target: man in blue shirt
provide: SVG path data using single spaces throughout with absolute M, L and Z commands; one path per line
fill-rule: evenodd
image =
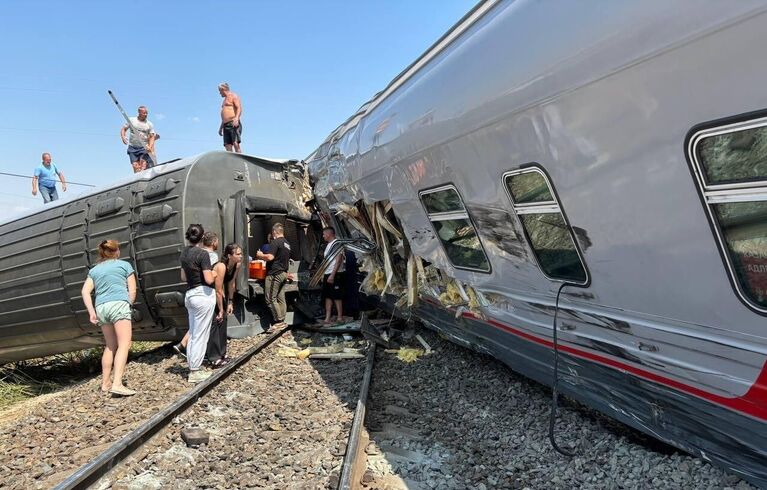
M 51 161 L 51 157 L 50 153 L 42 153 L 42 163 L 35 169 L 32 181 L 32 194 L 36 196 L 38 189 L 44 200 L 44 204 L 58 199 L 58 195 L 56 187 L 56 176 L 58 176 L 61 182 L 63 191 L 66 192 L 67 188 L 64 175 Z

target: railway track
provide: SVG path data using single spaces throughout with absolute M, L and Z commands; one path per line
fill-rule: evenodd
M 145 484 L 147 479 L 145 470 L 131 478 L 129 465 L 135 467 L 161 456 L 163 451 L 182 451 L 172 426 L 173 422 L 195 410 L 211 396 L 216 397 L 227 391 L 221 391 L 226 380 L 236 373 L 240 374 L 247 365 L 253 373 L 259 370 L 253 368 L 260 360 L 258 356 L 291 329 L 287 328 L 273 334 L 245 352 L 224 368 L 215 372 L 213 376 L 181 396 L 86 464 L 82 466 L 54 488 L 60 489 L 99 488 L 116 484 L 121 479 L 129 485 L 153 487 L 153 483 Z M 352 475 L 359 477 L 361 473 L 352 471 L 355 461 L 359 461 L 356 441 L 362 426 L 367 388 L 371 377 L 374 352 L 370 347 L 365 359 L 336 361 L 316 360 L 315 368 L 346 371 L 351 374 L 357 373 L 359 389 L 353 396 L 340 397 L 355 411 L 354 421 L 348 421 L 347 433 L 340 443 L 335 455 L 344 457 L 344 462 L 327 469 L 327 487 L 351 488 Z M 284 421 L 284 428 L 271 424 L 266 435 L 287 441 L 296 437 L 316 437 L 317 425 L 313 427 L 314 431 L 291 427 L 289 421 Z M 214 439 L 227 439 L 219 426 L 197 419 L 204 423 Z M 174 443 L 164 449 L 161 441 L 151 449 L 146 449 L 150 442 L 163 437 L 162 433 Z M 179 481 L 184 481 L 177 474 L 171 475 L 164 481 L 160 471 L 154 471 L 159 475 L 157 480 L 169 483 L 171 479 Z M 226 445 L 217 447 L 212 445 L 204 450 L 221 455 L 221 449 L 226 449 Z M 242 425 L 243 420 L 233 419 L 221 425 Z M 247 423 L 237 430 L 257 432 L 254 427 L 246 427 Z M 266 379 L 262 383 L 268 391 L 271 380 Z M 247 382 L 252 374 L 238 376 Z M 238 482 L 233 486 L 247 486 L 247 482 Z M 284 456 L 276 464 L 285 465 Z M 310 383 L 317 383 L 317 378 L 306 380 Z M 281 363 L 291 362 L 285 358 L 280 358 Z M 264 464 L 259 464 L 261 472 L 265 470 Z M 273 386 L 274 391 L 282 391 L 278 386 Z M 319 420 L 321 425 L 327 425 L 326 421 Z M 131 456 L 143 452 L 138 458 Z M 291 401 L 285 401 L 286 406 L 290 406 Z M 322 373 L 326 380 L 329 373 Z M 275 369 L 272 364 L 266 369 Z M 321 413 L 320 419 L 327 418 Z M 265 451 L 262 456 L 269 457 Z M 331 363 L 339 367 L 333 368 Z M 357 464 L 356 469 L 362 468 Z
M 287 358 L 282 351 L 328 342 L 329 337 L 287 330 L 276 333 L 253 346 L 249 342 L 232 341 L 237 360 L 194 389 L 177 385 L 184 365 L 176 359 L 155 358 L 152 371 L 131 365 L 132 376 L 155 373 L 155 388 L 169 390 L 163 403 L 156 401 L 125 432 L 115 427 L 107 448 L 98 438 L 82 435 L 105 424 L 97 420 L 112 410 L 137 410 L 139 400 L 105 399 L 95 393 L 85 401 L 98 404 L 75 427 L 61 412 L 66 409 L 74 417 L 82 410 L 76 402 L 98 386 L 77 388 L 70 398 L 60 400 L 56 414 L 50 406 L 17 428 L 16 454 L 9 458 L 7 428 L 0 441 L 0 475 L 21 458 L 58 462 L 63 477 L 51 485 L 53 474 L 31 480 L 21 472 L 16 480 L 1 476 L 0 488 L 109 488 L 128 490 L 139 488 L 340 488 L 344 489 L 509 488 L 751 488 L 746 483 L 698 459 L 637 439 L 637 433 L 570 401 L 562 407 L 558 424 L 560 442 L 579 451 L 575 459 L 560 458 L 546 441 L 549 390 L 514 374 L 496 361 L 447 342 L 430 332 L 420 332 L 435 351 L 409 364 L 392 353 L 369 347 L 364 358 L 338 361 Z M 211 435 L 209 444 L 190 449 L 180 438 L 182 428 L 202 427 Z M 61 438 L 47 428 L 48 440 L 24 438 L 32 427 L 54 425 Z M 89 459 L 63 456 L 63 452 L 84 454 L 86 443 L 93 446 Z M 61 440 L 67 437 L 78 438 L 76 445 Z M 45 445 L 64 448 L 54 454 Z M 179 396 L 170 406 L 167 399 Z
M 65 490 L 87 488 L 107 473 L 121 461 L 170 422 L 177 415 L 185 410 L 245 363 L 289 329 L 287 328 L 277 331 L 235 359 L 231 363 L 215 372 L 210 378 L 198 384 L 191 390 L 180 397 L 174 402 L 159 412 L 139 427 L 132 431 L 94 459 L 81 467 L 68 478 L 55 487 L 58 490 Z

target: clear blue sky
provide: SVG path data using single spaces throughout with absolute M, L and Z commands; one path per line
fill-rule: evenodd
M 217 133 L 221 99 L 215 86 L 225 80 L 243 98 L 243 149 L 246 153 L 277 158 L 305 158 L 339 124 L 416 58 L 477 2 L 470 0 L 231 1 L 0 1 L 0 171 L 30 175 L 46 150 L 69 180 L 103 186 L 132 172 L 118 133 L 123 120 L 106 93 L 111 88 L 129 114 L 134 115 L 137 105 L 149 106 L 149 117 L 162 137 L 156 146 L 160 161 L 223 148 Z M 30 180 L 0 176 L 0 222 L 22 210 L 42 208 L 41 196 L 32 197 Z M 71 185 L 66 196 L 86 189 Z

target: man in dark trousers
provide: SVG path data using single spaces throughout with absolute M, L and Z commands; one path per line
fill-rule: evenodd
M 267 261 L 267 273 L 264 287 L 266 304 L 270 308 L 274 322 L 266 333 L 271 333 L 274 329 L 286 327 L 285 320 L 287 307 L 284 288 L 288 278 L 288 269 L 290 257 L 290 246 L 284 237 L 284 226 L 280 223 L 276 223 L 272 228 L 272 239 L 267 253 L 257 250 L 256 257 Z

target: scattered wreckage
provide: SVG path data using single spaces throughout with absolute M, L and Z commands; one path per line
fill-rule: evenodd
M 743 77 L 742 60 L 757 59 L 767 26 L 766 5 L 709 3 L 562 5 L 484 0 L 411 65 L 341 125 L 306 159 L 318 206 L 345 237 L 374 242 L 378 248 L 364 260 L 362 290 L 402 318 L 416 318 L 460 344 L 494 356 L 526 376 L 558 390 L 633 427 L 767 487 L 767 274 L 767 167 L 767 115 L 760 83 L 765 67 Z M 540 34 L 544 18 L 548 35 Z

